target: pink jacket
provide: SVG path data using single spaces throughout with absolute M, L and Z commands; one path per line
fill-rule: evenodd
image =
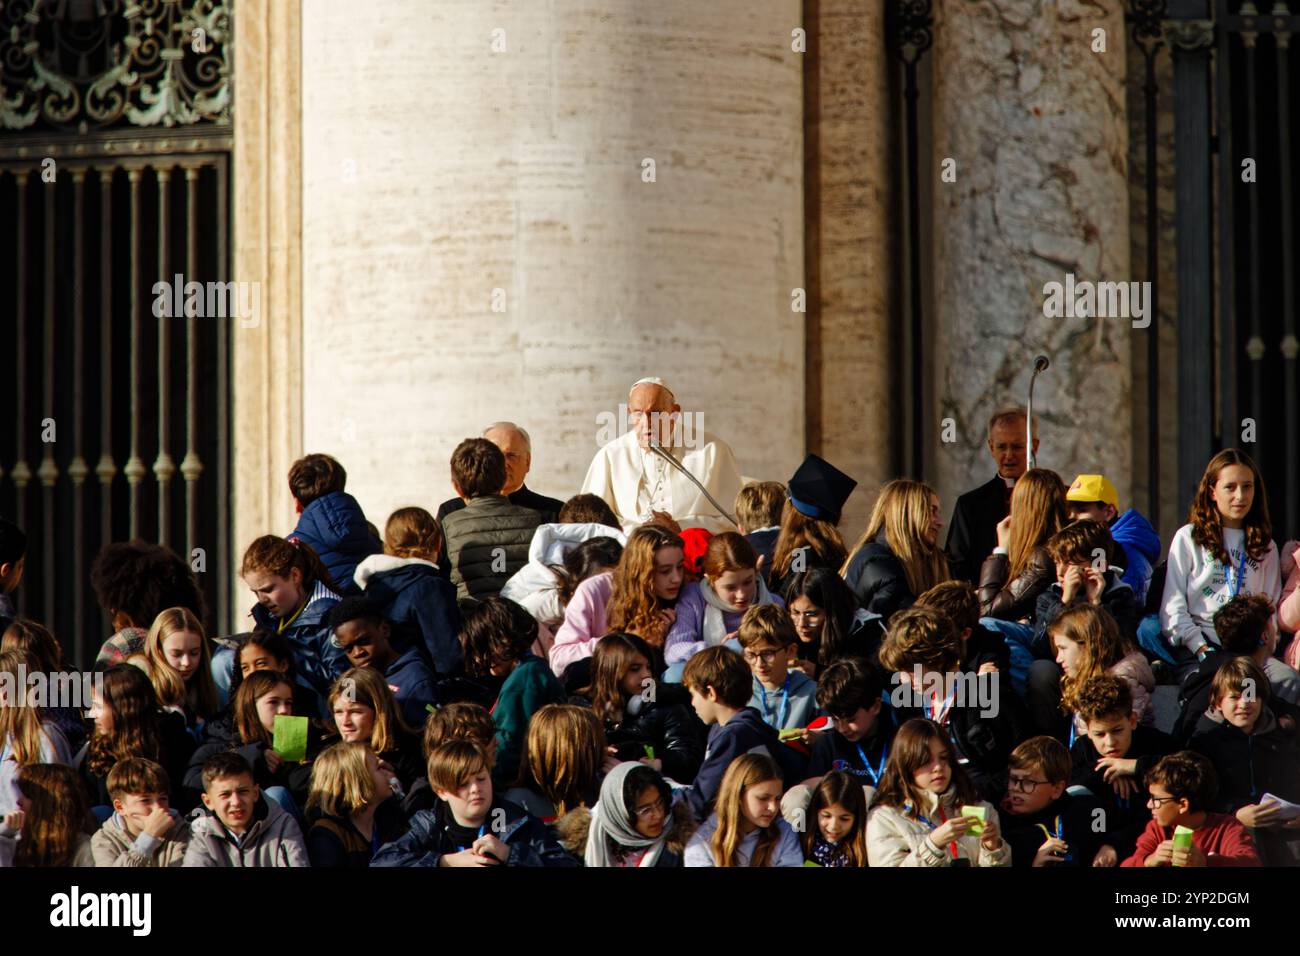
M 596 642 L 608 632 L 606 622 L 606 606 L 613 589 L 613 572 L 605 572 L 587 579 L 579 584 L 565 610 L 564 620 L 556 632 L 549 654 L 549 664 L 556 675 L 560 677 L 570 664 L 592 656 Z
M 1300 542 L 1290 540 L 1281 549 L 1279 553 L 1283 586 L 1277 612 L 1277 618 L 1280 629 L 1292 632 L 1300 632 Z M 1300 640 L 1293 640 L 1286 651 L 1286 662 L 1294 668 L 1300 656 Z

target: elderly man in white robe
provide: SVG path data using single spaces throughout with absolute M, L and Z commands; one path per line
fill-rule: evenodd
M 599 496 L 611 506 L 626 533 L 653 519 L 673 519 L 681 528 L 702 527 L 714 533 L 738 530 L 726 512 L 731 509 L 743 481 L 732 450 L 724 441 L 700 430 L 682 427 L 681 409 L 668 385 L 658 378 L 644 378 L 633 384 L 626 407 L 631 430 L 603 446 L 596 454 L 581 489 Z M 659 447 L 699 481 L 722 508 L 716 507 L 689 478 L 651 449 L 651 435 L 657 435 Z

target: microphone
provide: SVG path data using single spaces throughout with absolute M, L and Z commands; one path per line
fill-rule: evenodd
M 652 434 L 650 438 L 648 447 L 661 458 L 668 463 L 676 470 L 692 482 L 721 515 L 731 521 L 733 525 L 738 525 L 737 519 L 722 507 L 697 478 L 693 475 L 671 455 L 664 451 L 659 442 L 657 437 Z
M 1033 392 L 1036 379 L 1039 374 L 1049 368 L 1050 360 L 1048 356 L 1041 354 L 1035 357 L 1030 381 L 1028 401 L 1026 411 L 1027 465 L 1028 469 L 1036 468 L 1036 459 L 1033 443 Z

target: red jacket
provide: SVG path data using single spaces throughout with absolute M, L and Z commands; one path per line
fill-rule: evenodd
M 1204 824 L 1193 831 L 1193 843 L 1208 856 L 1208 866 L 1258 867 L 1262 865 L 1249 831 L 1230 814 L 1207 813 Z M 1134 854 L 1120 864 L 1124 867 L 1140 867 L 1145 865 L 1145 861 L 1166 839 L 1172 839 L 1172 829 L 1161 827 L 1153 818 L 1139 837 Z

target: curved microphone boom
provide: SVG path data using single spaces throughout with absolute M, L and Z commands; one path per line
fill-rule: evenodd
M 692 482 L 722 516 L 727 518 L 734 525 L 738 525 L 736 518 L 723 508 L 698 479 L 671 455 L 664 451 L 657 441 L 652 438 L 648 447 L 655 453 Z
M 1038 355 L 1035 359 L 1029 389 L 1028 402 L 1026 411 L 1027 467 L 1031 469 L 1036 467 L 1036 456 L 1034 452 L 1033 435 L 1033 395 L 1034 385 L 1038 374 L 1046 370 L 1050 365 L 1050 359 L 1045 355 Z

